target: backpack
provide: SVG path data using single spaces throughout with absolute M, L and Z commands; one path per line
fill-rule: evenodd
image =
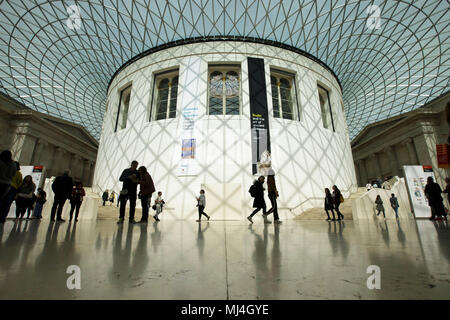
M 341 203 L 344 202 L 344 199 L 341 193 L 340 197 L 340 201 Z
M 252 198 L 253 196 L 253 198 L 256 197 L 256 186 L 254 185 L 252 185 L 249 190 L 249 192 Z

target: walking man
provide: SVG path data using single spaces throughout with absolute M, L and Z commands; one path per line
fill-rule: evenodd
M 265 180 L 265 176 L 261 176 L 256 180 L 255 180 L 249 191 L 252 197 L 254 197 L 253 208 L 255 208 L 255 210 L 246 218 L 252 223 L 253 223 L 252 218 L 256 213 L 262 209 L 263 213 L 264 223 L 271 223 L 271 222 L 267 220 L 266 209 L 266 205 L 264 197 L 264 189 L 263 184 Z
M 118 224 L 122 224 L 124 220 L 125 216 L 126 203 L 129 199 L 130 204 L 129 215 L 129 223 L 137 223 L 134 219 L 135 210 L 137 194 L 137 187 L 140 177 L 138 170 L 137 169 L 138 163 L 135 159 L 131 164 L 131 167 L 124 170 L 121 175 L 119 179 L 123 183 L 123 187 L 119 197 L 120 207 L 120 215 L 119 219 Z
M 52 189 L 54 193 L 54 200 L 53 205 L 51 211 L 51 221 L 55 221 L 55 214 L 57 217 L 57 221 L 65 222 L 62 218 L 62 211 L 65 203 L 67 199 L 71 197 L 73 185 L 73 180 L 69 175 L 71 170 L 65 170 L 62 176 L 58 176 L 55 180 L 52 185 Z
M 275 173 L 273 169 L 269 169 L 268 172 L 267 182 L 268 190 L 268 196 L 271 202 L 271 206 L 272 206 L 267 212 L 265 216 L 267 217 L 269 214 L 273 213 L 274 217 L 274 223 L 283 223 L 279 219 L 277 208 L 277 197 L 279 196 L 275 181 Z
M 395 213 L 396 217 L 397 220 L 399 218 L 398 214 L 398 210 L 399 206 L 397 196 L 396 198 L 394 193 L 391 194 L 390 202 L 391 206 L 393 209 Z

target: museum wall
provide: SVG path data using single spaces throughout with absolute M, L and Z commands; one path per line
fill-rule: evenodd
M 250 213 L 252 202 L 248 189 L 257 175 L 252 175 L 252 161 L 248 72 L 247 57 L 263 58 L 264 62 L 272 157 L 272 166 L 276 173 L 276 180 L 280 195 L 277 206 L 282 209 L 293 209 L 307 201 L 311 207 L 323 205 L 323 189 L 337 183 L 346 196 L 355 189 L 356 179 L 339 84 L 329 71 L 317 63 L 301 55 L 287 50 L 260 44 L 237 42 L 208 42 L 181 46 L 164 50 L 142 58 L 122 70 L 112 81 L 108 91 L 107 106 L 103 124 L 94 178 L 94 186 L 98 192 L 109 188 L 118 193 L 122 186 L 119 177 L 123 169 L 128 168 L 132 160 L 138 160 L 140 165 L 145 165 L 152 176 L 158 191 L 162 191 L 167 207 L 166 215 L 173 218 L 193 218 L 197 216 L 195 197 L 204 184 L 240 184 L 240 196 L 232 199 L 222 199 L 220 206 L 229 206 L 229 219 L 240 219 Z M 208 69 L 211 63 L 236 64 L 240 65 L 241 115 L 208 115 Z M 154 73 L 179 67 L 177 118 L 149 121 L 152 98 Z M 270 67 L 288 71 L 295 74 L 296 96 L 300 110 L 300 121 L 272 117 L 273 109 L 270 76 Z M 180 176 L 179 169 L 183 128 L 183 109 L 193 105 L 198 106 L 198 116 L 195 122 L 198 174 L 191 176 Z M 330 100 L 336 131 L 323 128 L 317 87 L 318 83 L 330 91 Z M 115 131 L 120 92 L 132 84 L 130 103 L 126 128 Z M 214 208 L 207 206 L 205 211 L 214 215 Z M 290 216 L 288 210 L 284 210 L 281 218 Z M 220 197 L 220 189 L 215 196 Z

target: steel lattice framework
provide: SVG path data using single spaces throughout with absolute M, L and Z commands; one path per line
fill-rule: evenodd
M 233 36 L 244 38 L 248 37 L 277 42 L 303 50 L 327 64 L 339 78 L 343 88 L 345 110 L 351 139 L 369 123 L 412 110 L 447 91 L 449 82 L 449 33 L 450 29 L 449 2 L 440 0 L 414 1 L 341 1 L 203 0 L 184 1 L 180 0 L 106 0 L 72 1 L 2 0 L 0 4 L 0 65 L 1 91 L 33 109 L 63 118 L 83 125 L 98 139 L 100 134 L 108 84 L 114 73 L 127 61 L 147 50 L 174 41 L 196 37 Z

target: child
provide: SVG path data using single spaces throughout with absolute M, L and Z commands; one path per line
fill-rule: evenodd
M 114 205 L 115 197 L 115 193 L 113 190 L 110 195 L 109 202 L 110 202 L 110 206 L 113 205 Z
M 35 206 L 34 211 L 34 217 L 37 219 L 41 219 L 42 217 L 42 210 L 43 206 L 46 201 L 46 193 L 42 188 L 38 188 L 37 197 Z
M 160 221 L 160 219 L 158 217 L 158 215 L 162 212 L 162 208 L 165 203 L 163 199 L 162 198 L 162 192 L 160 191 L 159 190 L 158 195 L 155 201 L 154 209 L 156 210 L 156 214 L 155 214 L 154 218 L 156 221 Z
M 376 207 L 377 212 L 378 210 L 377 216 L 379 216 L 380 212 L 384 212 L 383 213 L 384 218 L 386 218 L 385 214 L 385 210 L 384 208 L 382 199 L 381 199 L 380 195 L 378 195 L 375 201 Z
M 200 222 L 201 220 L 201 216 L 204 215 L 206 216 L 208 221 L 210 220 L 210 216 L 207 215 L 204 211 L 204 209 L 206 205 L 205 191 L 202 189 L 200 191 L 200 196 L 196 198 L 198 203 L 197 206 L 198 207 L 199 219 L 195 221 Z

